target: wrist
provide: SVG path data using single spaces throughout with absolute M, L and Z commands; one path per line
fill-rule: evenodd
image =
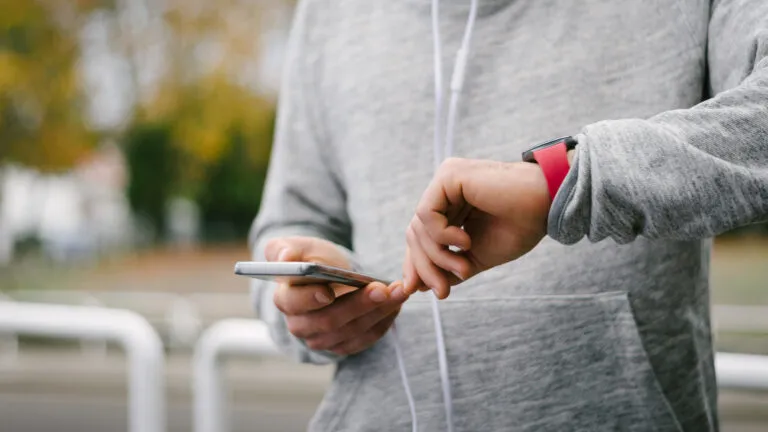
M 576 149 L 572 149 L 567 151 L 567 158 L 569 166 L 572 166 L 573 164 L 573 160 L 575 156 L 576 152 Z
M 569 172 L 574 155 L 573 151 L 578 143 L 573 137 L 568 136 L 549 141 L 535 146 L 523 153 L 522 157 L 525 162 L 529 162 L 538 165 L 545 178 L 547 183 L 550 200 L 554 200 L 557 193 L 561 185 Z

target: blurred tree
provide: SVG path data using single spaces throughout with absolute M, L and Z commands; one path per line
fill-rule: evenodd
M 269 157 L 274 117 L 274 100 L 260 93 L 255 83 L 259 61 L 258 42 L 263 6 L 237 0 L 221 0 L 214 2 L 199 0 L 168 0 L 162 13 L 162 32 L 123 33 L 129 40 L 124 44 L 136 60 L 148 34 L 162 35 L 163 41 L 154 43 L 164 47 L 163 73 L 153 86 L 156 90 L 140 101 L 133 128 L 142 130 L 146 124 L 167 126 L 167 140 L 172 150 L 163 154 L 172 154 L 175 168 L 161 171 L 171 176 L 169 188 L 163 188 L 164 201 L 174 195 L 181 195 L 197 201 L 200 206 L 207 238 L 222 239 L 242 238 L 258 208 L 264 176 Z M 136 209 L 142 182 L 137 177 L 131 200 Z M 152 170 L 148 161 L 146 168 L 131 168 L 132 176 Z M 144 158 L 129 158 L 132 164 L 143 164 Z M 128 146 L 143 146 L 134 139 L 129 139 Z M 146 1 L 144 11 L 152 11 L 154 6 Z M 156 223 L 161 221 L 155 216 L 151 218 Z
M 58 170 L 72 166 L 95 142 L 95 136 L 85 125 L 81 108 L 84 97 L 77 68 L 79 54 L 78 33 L 82 15 L 97 6 L 101 2 L 85 0 L 67 1 L 0 0 L 0 73 L 0 157 L 0 163 L 12 161 L 43 170 Z
M 249 151 L 251 147 L 240 132 L 234 132 L 231 138 L 231 144 L 226 153 L 209 171 L 208 180 L 201 189 L 199 196 L 199 202 L 208 240 L 241 239 L 246 235 L 249 228 L 258 209 L 261 198 L 266 169 L 266 165 L 255 165 Z
M 276 0 L 255 3 L 239 0 L 61 0 L 0 0 L 0 133 L 0 164 L 11 161 L 46 171 L 65 170 L 84 157 L 102 133 L 121 137 L 130 167 L 129 199 L 135 211 L 153 223 L 158 231 L 162 229 L 164 203 L 175 194 L 199 201 L 204 220 L 216 225 L 216 230 L 241 235 L 257 210 L 271 145 L 274 101 L 259 89 L 260 36 L 274 6 L 293 2 Z M 119 77 L 104 81 L 113 88 L 92 87 L 84 77 L 83 48 L 95 46 L 93 40 L 86 40 L 85 29 L 105 28 L 104 33 L 87 33 L 104 41 L 114 66 L 106 66 L 102 52 L 96 73 L 115 74 L 114 61 L 125 63 L 130 71 L 125 79 Z M 125 121 L 102 131 L 89 130 L 87 105 L 94 94 L 129 98 Z M 117 86 L 125 86 L 125 90 L 113 92 Z
M 150 224 L 156 231 L 165 226 L 165 204 L 171 192 L 178 167 L 176 163 L 177 156 L 171 144 L 169 127 L 163 124 L 147 124 L 134 126 L 127 134 L 125 140 L 126 146 L 126 158 L 128 165 L 130 181 L 127 192 L 129 201 L 135 213 L 141 218 Z
M 253 169 L 255 174 L 261 175 L 268 162 L 270 150 L 274 112 L 273 103 L 229 81 L 219 74 L 211 74 L 184 86 L 164 86 L 154 103 L 165 104 L 164 97 L 173 101 L 173 106 L 165 106 L 165 112 L 141 116 L 143 121 L 161 121 L 167 123 L 171 129 L 171 140 L 178 153 L 180 165 L 175 192 L 191 197 L 197 197 L 209 179 L 209 174 L 234 151 L 233 148 L 243 142 L 242 163 Z
M 93 1 L 0 0 L 0 104 L 0 186 L 4 184 L 5 166 L 9 163 L 18 163 L 44 171 L 55 171 L 67 169 L 80 160 L 96 142 L 96 135 L 86 127 L 82 107 L 85 97 L 77 67 L 80 54 L 79 34 L 82 17 L 98 5 Z M 13 256 L 14 234 L 1 225 L 0 230 L 11 238 L 9 253 Z M 22 242 L 21 250 L 35 242 L 36 238 L 30 238 L 30 242 Z M 0 187 L 0 210 L 2 208 L 2 191 Z

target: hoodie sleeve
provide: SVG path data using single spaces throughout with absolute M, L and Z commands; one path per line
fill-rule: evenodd
M 321 49 L 316 47 L 322 28 L 311 23 L 317 2 L 301 1 L 297 6 L 290 36 L 280 96 L 275 139 L 260 211 L 251 230 L 249 242 L 255 260 L 264 260 L 264 247 L 269 239 L 288 236 L 306 236 L 322 238 L 335 243 L 352 258 L 350 250 L 351 226 L 346 210 L 346 197 L 343 183 L 333 162 L 333 149 L 323 129 L 320 110 L 313 86 L 320 78 Z M 279 348 L 299 361 L 322 364 L 340 359 L 332 353 L 312 351 L 300 340 L 288 332 L 283 314 L 277 310 L 272 300 L 276 284 L 254 279 L 250 287 L 258 317 L 269 325 L 272 337 Z
M 609 237 L 620 243 L 627 243 L 639 235 L 649 238 L 684 240 L 707 238 L 737 227 L 768 219 L 768 0 L 715 0 L 712 5 L 708 39 L 708 59 L 710 90 L 715 96 L 689 109 L 668 111 L 646 120 L 636 119 L 605 121 L 587 126 L 578 137 L 579 144 L 572 168 L 554 201 L 548 218 L 548 235 L 563 243 L 572 244 L 585 237 L 594 242 Z

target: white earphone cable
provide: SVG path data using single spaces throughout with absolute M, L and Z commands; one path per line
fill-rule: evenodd
M 444 158 L 442 151 L 442 144 L 443 140 L 442 136 L 443 108 L 443 81 L 442 58 L 442 52 L 439 19 L 439 0 L 432 0 L 431 22 L 433 43 L 433 65 L 435 101 L 434 110 L 434 128 L 433 137 L 435 145 L 433 147 L 433 163 L 436 168 Z
M 447 122 L 445 133 L 445 145 L 444 158 L 451 157 L 453 153 L 455 123 L 458 115 L 458 109 L 460 97 L 464 84 L 470 49 L 478 9 L 477 0 L 471 0 L 471 7 L 464 35 L 462 39 L 461 45 L 456 55 L 450 86 L 451 96 Z
M 471 0 L 471 7 L 463 38 L 455 59 L 450 85 L 451 95 L 447 121 L 444 133 L 445 143 L 441 142 L 440 123 L 436 122 L 435 127 L 436 131 L 434 145 L 436 154 L 443 147 L 443 157 L 434 161 L 436 171 L 443 159 L 453 156 L 454 146 L 454 133 L 460 97 L 464 82 L 469 54 L 469 50 L 477 14 L 477 0 Z M 438 358 L 446 417 L 447 431 L 453 432 L 453 406 L 445 340 L 437 296 L 435 294 L 432 298 L 432 308 L 438 354 Z M 439 20 L 434 18 L 438 13 L 439 0 L 433 0 L 433 35 L 435 39 L 435 81 L 442 80 L 442 45 L 439 39 Z M 438 91 L 439 95 L 436 100 L 442 102 L 443 98 L 443 89 L 441 84 Z M 436 106 L 436 111 L 440 111 Z
M 416 408 L 414 399 L 405 367 L 404 357 L 402 353 L 397 332 L 396 324 L 393 324 L 391 331 L 391 336 L 392 338 L 402 382 L 403 384 L 409 406 L 412 424 L 412 432 L 418 432 L 418 420 L 416 412 Z
M 436 171 L 445 158 L 453 156 L 454 132 L 460 97 L 463 87 L 469 55 L 469 51 L 477 15 L 478 0 L 471 0 L 471 7 L 463 38 L 455 59 L 450 85 L 451 94 L 447 122 L 444 133 L 446 141 L 443 141 L 442 117 L 444 96 L 443 87 L 442 50 L 439 26 L 439 0 L 432 0 L 432 25 L 434 57 L 435 106 L 434 127 L 434 166 Z M 438 300 L 435 294 L 431 300 L 437 347 L 439 368 L 446 418 L 447 432 L 453 432 L 453 407 L 445 341 Z M 407 375 L 397 333 L 394 326 L 392 330 L 393 340 L 399 368 L 411 414 L 413 432 L 418 431 L 417 418 L 415 403 Z

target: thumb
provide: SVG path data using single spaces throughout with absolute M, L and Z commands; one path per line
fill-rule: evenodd
M 267 261 L 276 262 L 282 262 L 301 261 L 304 248 L 300 241 L 278 238 L 269 241 L 265 248 L 265 256 Z

